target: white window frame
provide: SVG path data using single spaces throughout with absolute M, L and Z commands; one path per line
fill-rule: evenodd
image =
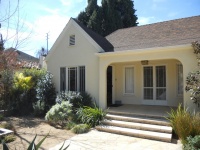
M 123 73 L 123 88 L 124 90 L 123 91 L 124 95 L 134 95 L 135 89 L 135 67 L 132 65 L 128 65 L 130 66 L 124 66 Z M 133 75 L 132 79 L 133 83 L 132 82 L 133 86 L 132 84 L 133 88 L 132 86 L 133 90 L 133 92 L 126 92 L 126 68 L 132 68 L 133 70 Z
M 71 35 L 69 37 L 69 46 L 74 46 L 76 43 L 76 38 L 75 34 Z
M 145 69 L 142 69 L 142 86 L 143 84 L 142 88 L 143 86 L 142 91 L 142 96 L 143 102 L 141 102 L 145 105 L 162 105 L 164 106 L 168 104 L 168 65 L 166 64 L 160 63 L 156 64 L 158 63 L 150 65 L 144 65 L 143 67 L 149 66 L 153 67 L 153 91 L 154 89 L 153 96 L 153 100 L 145 100 L 144 97 L 144 75 L 143 72 L 144 74 L 143 70 Z M 156 66 L 165 66 L 166 72 L 166 100 L 156 100 Z
M 71 90 L 69 88 L 69 69 L 72 68 L 76 68 L 76 72 L 77 70 L 76 75 L 76 79 L 77 83 L 76 81 L 76 87 L 77 91 L 75 92 L 85 92 L 86 90 L 86 66 L 84 65 L 80 66 L 71 66 L 66 68 L 66 87 L 67 91 Z M 84 91 L 80 91 L 80 67 L 84 67 L 85 71 L 83 72 L 85 73 L 84 76 L 84 84 L 85 88 L 84 86 Z
M 179 77 L 179 73 L 180 69 L 179 71 L 180 68 L 178 67 L 182 66 L 182 77 L 183 75 L 183 65 L 181 63 L 177 63 L 176 66 L 176 71 L 177 75 L 176 73 L 177 83 L 176 87 L 177 91 L 177 96 L 182 97 L 183 97 L 184 88 L 183 90 L 183 87 L 185 86 L 182 85 L 182 93 L 179 93 L 179 87 L 180 89 L 179 84 L 180 86 L 179 79 L 180 81 Z M 182 78 L 182 83 L 183 85 L 183 76 Z

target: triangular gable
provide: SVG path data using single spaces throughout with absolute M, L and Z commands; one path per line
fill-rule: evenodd
M 71 17 L 69 21 L 57 39 L 53 45 L 46 58 L 47 61 L 56 50 L 56 48 L 60 43 L 63 37 L 64 38 L 66 36 L 67 32 L 71 25 L 72 26 L 73 26 L 77 28 L 77 29 L 89 42 L 90 43 L 95 47 L 97 53 L 100 53 L 105 52 L 103 48 L 87 33 L 80 25 L 79 23 L 72 18 Z

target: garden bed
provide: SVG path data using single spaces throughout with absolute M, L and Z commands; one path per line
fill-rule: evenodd
M 5 122 L 10 122 L 14 125 L 16 132 L 16 140 L 8 144 L 9 148 L 14 150 L 16 147 L 16 150 L 19 150 L 26 149 L 30 142 L 32 141 L 36 134 L 37 134 L 36 144 L 37 143 L 43 138 L 43 137 L 49 133 L 49 135 L 42 145 L 41 149 L 48 149 L 70 138 L 75 135 L 75 134 L 68 130 L 60 129 L 53 127 L 46 123 L 44 119 L 29 117 L 19 117 L 21 118 L 15 117 L 9 117 L 11 118 L 7 118 Z M 2 145 L 1 144 L 0 149 L 2 149 Z
M 13 133 L 13 131 L 7 129 L 1 128 L 0 129 L 0 137 L 5 135 Z

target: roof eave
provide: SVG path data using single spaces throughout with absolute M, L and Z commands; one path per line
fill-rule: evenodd
M 99 57 L 113 56 L 122 55 L 127 55 L 141 53 L 152 52 L 156 52 L 167 51 L 176 49 L 178 50 L 187 49 L 191 48 L 191 44 L 186 44 L 182 45 L 177 45 L 173 46 L 159 47 L 148 48 L 142 49 L 134 49 L 126 50 L 111 52 L 102 53 L 98 53 L 94 54 L 97 55 Z

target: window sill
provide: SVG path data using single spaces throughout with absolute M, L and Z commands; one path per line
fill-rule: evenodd
M 122 95 L 127 96 L 134 96 L 136 94 L 132 93 L 125 93 Z

